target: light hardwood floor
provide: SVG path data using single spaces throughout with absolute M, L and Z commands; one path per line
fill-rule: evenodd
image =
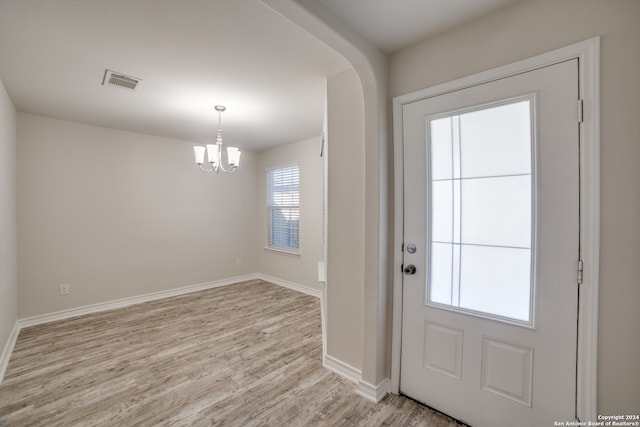
M 256 280 L 26 328 L 20 333 L 3 382 L 0 386 L 0 426 L 267 426 L 378 426 L 458 426 L 454 421 L 401 396 L 389 396 L 376 405 L 355 394 L 353 384 L 323 368 L 319 301 L 315 298 L 271 284 Z

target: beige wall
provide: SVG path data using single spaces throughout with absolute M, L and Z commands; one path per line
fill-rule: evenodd
M 596 36 L 601 35 L 601 240 L 598 371 L 598 412 L 602 414 L 636 414 L 640 406 L 638 383 L 640 375 L 640 241 L 640 110 L 640 0 L 541 0 L 520 2 L 476 21 L 396 53 L 391 58 L 391 96 L 397 96 L 539 54 Z
M 1 81 L 0 82 L 0 355 L 4 348 L 17 318 L 17 246 L 16 223 L 16 112 L 10 99 Z
M 234 175 L 212 175 L 198 170 L 192 159 L 192 143 L 51 119 L 19 112 L 17 120 L 18 157 L 18 313 L 20 318 L 238 276 L 257 272 L 256 249 L 259 230 L 255 220 L 256 204 L 256 155 L 250 152 L 243 153 L 242 166 Z M 61 282 L 71 284 L 71 295 L 58 296 L 58 286 Z M 235 266 L 238 258 L 243 265 Z
M 388 377 L 389 367 L 390 330 L 388 326 L 390 319 L 393 254 L 393 238 L 392 147 L 390 143 L 388 81 L 388 56 L 373 46 L 320 2 L 315 0 L 260 0 L 276 11 L 329 45 L 346 58 L 356 71 L 361 89 L 364 128 L 362 136 L 366 142 L 364 152 L 364 183 L 365 208 L 362 220 L 364 225 L 364 283 L 363 294 L 362 367 L 361 392 L 365 393 Z M 333 197 L 329 192 L 329 205 Z
M 320 137 L 309 139 L 279 146 L 258 153 L 257 172 L 258 209 L 255 221 L 258 221 L 258 271 L 267 275 L 320 290 L 323 284 L 317 281 L 317 263 L 323 260 L 323 217 L 322 213 L 323 195 L 323 160 L 320 156 L 321 144 Z M 266 170 L 271 168 L 290 165 L 295 163 L 299 164 L 300 170 L 300 256 L 294 256 L 270 251 L 263 249 L 267 246 L 266 213 Z
M 348 70 L 328 78 L 327 91 L 328 133 L 327 137 L 328 159 L 328 231 L 327 242 L 328 248 L 327 271 L 327 354 L 358 369 L 362 369 L 364 299 L 365 223 L 364 116 L 362 87 L 355 70 Z

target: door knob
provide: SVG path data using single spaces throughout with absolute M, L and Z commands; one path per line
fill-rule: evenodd
M 412 275 L 416 273 L 416 267 L 412 264 L 410 264 L 405 267 L 404 268 L 403 272 L 407 275 Z

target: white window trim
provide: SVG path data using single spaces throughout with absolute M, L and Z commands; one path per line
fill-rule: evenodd
M 288 250 L 279 247 L 265 246 L 263 249 L 268 252 L 272 252 L 274 253 L 286 255 L 294 257 L 300 257 L 301 255 L 300 250 L 296 251 Z
M 298 231 L 299 247 L 297 249 L 269 245 L 269 239 L 268 237 L 265 245 L 263 249 L 268 252 L 296 257 L 301 257 L 301 249 L 302 243 L 300 237 L 302 210 L 302 195 L 300 190 L 302 185 L 302 176 L 300 164 L 299 162 L 294 162 L 275 166 L 271 166 L 264 169 L 265 183 L 268 189 L 268 183 L 267 179 L 268 173 L 273 170 L 282 169 L 297 166 L 299 174 L 298 182 L 299 202 L 298 206 L 299 214 Z M 267 199 L 266 206 L 268 210 L 268 201 Z M 267 236 L 270 230 L 267 227 Z M 263 222 L 266 224 L 266 220 Z
M 599 84 L 600 38 L 596 37 L 563 48 L 487 71 L 394 98 L 393 107 L 395 191 L 394 210 L 394 268 L 392 324 L 391 393 L 399 393 L 400 371 L 402 305 L 402 274 L 400 267 L 402 263 L 403 223 L 403 181 L 404 177 L 402 119 L 403 105 L 437 95 L 485 83 L 547 66 L 575 58 L 579 59 L 579 92 L 584 104 L 583 120 L 579 130 L 581 150 L 580 200 L 581 206 L 580 241 L 583 266 L 583 280 L 580 286 L 578 319 L 576 415 L 579 420 L 594 420 L 597 416 L 597 379 L 599 264 L 600 153 L 600 103 Z

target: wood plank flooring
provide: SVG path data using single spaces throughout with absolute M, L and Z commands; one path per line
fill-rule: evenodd
M 271 284 L 256 280 L 26 328 L 21 331 L 0 389 L 0 426 L 380 426 L 458 426 L 454 421 L 401 396 L 389 396 L 376 405 L 356 395 L 353 384 L 323 368 L 319 301 L 315 298 Z

